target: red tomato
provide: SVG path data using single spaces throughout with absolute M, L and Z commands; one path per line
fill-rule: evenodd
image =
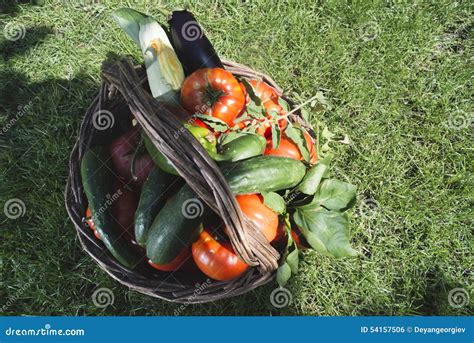
M 199 112 L 215 117 L 225 122 L 230 126 L 233 126 L 233 121 L 241 111 L 245 104 L 245 97 L 239 83 L 231 73 L 221 68 L 204 68 L 196 71 L 186 78 L 182 86 L 181 93 L 181 102 L 184 108 L 191 113 Z
M 132 181 L 131 167 L 134 151 L 136 150 L 140 136 L 139 128 L 135 127 L 123 135 L 117 138 L 111 143 L 110 148 L 111 156 L 113 165 L 119 177 L 120 177 L 127 183 Z M 136 157 L 135 164 L 135 173 L 138 179 L 132 183 L 142 186 L 154 164 L 151 158 L 148 154 L 144 154 Z
M 154 263 L 150 260 L 148 260 L 148 263 L 154 268 L 158 270 L 165 271 L 174 271 L 180 269 L 186 262 L 190 257 L 191 259 L 191 248 L 187 247 L 181 251 L 170 263 L 162 265 L 156 264 Z
M 271 111 L 277 112 L 280 116 L 286 113 L 285 112 L 278 102 L 279 96 L 275 89 L 268 85 L 264 82 L 259 80 L 250 80 L 249 82 L 253 87 L 256 96 L 257 96 L 261 99 L 263 107 L 267 110 L 267 114 Z M 265 122 L 260 125 L 257 129 L 257 133 L 266 137 L 271 136 L 271 127 L 273 125 L 269 122 Z M 284 118 L 279 120 L 279 125 L 282 131 L 286 128 L 287 122 L 286 118 Z M 238 128 L 242 129 L 243 128 L 250 124 L 251 121 L 246 121 L 238 123 Z M 248 104 L 249 99 L 247 99 Z
M 267 155 L 286 157 L 292 158 L 298 160 L 303 160 L 303 157 L 297 145 L 284 134 L 283 134 L 278 148 L 273 150 L 272 140 L 270 139 L 267 140 L 267 146 L 264 154 Z M 305 130 L 304 134 L 306 142 L 309 148 L 310 158 L 310 163 L 314 165 L 317 161 L 316 149 L 313 143 L 311 136 Z
M 279 96 L 275 89 L 264 82 L 260 80 L 253 79 L 248 82 L 252 85 L 256 95 L 261 99 L 264 106 L 266 108 L 265 104 L 270 101 L 278 103 L 278 98 Z
M 204 123 L 204 122 L 197 118 L 193 117 L 189 124 L 201 127 L 208 129 L 210 128 Z
M 92 229 L 94 234 L 97 239 L 101 240 L 100 235 L 96 229 L 95 225 L 92 218 L 92 213 L 89 207 L 88 207 L 86 211 L 86 222 L 88 226 Z
M 126 232 L 131 239 L 134 239 L 134 218 L 135 214 L 138 204 L 138 195 L 125 187 L 118 181 L 114 187 L 115 191 L 111 196 L 112 206 L 112 215 L 115 221 L 119 226 L 120 229 Z
M 222 281 L 232 279 L 240 275 L 248 269 L 248 265 L 245 263 L 237 256 L 228 242 L 219 242 L 215 239 L 205 230 L 203 230 L 200 235 L 198 240 L 192 244 L 192 252 L 194 261 L 198 267 L 204 274 L 213 279 Z
M 287 234 L 286 231 L 286 226 L 283 220 L 278 224 L 277 234 L 275 238 L 271 243 L 278 251 L 282 251 L 286 248 L 288 240 Z
M 278 214 L 273 211 L 265 205 L 263 201 L 263 197 L 259 194 L 248 194 L 244 195 L 239 195 L 235 197 L 240 206 L 242 213 L 252 221 L 261 231 L 270 243 L 277 236 L 278 224 Z
M 297 246 L 299 250 L 306 250 L 310 247 L 309 244 L 301 232 L 298 227 L 292 226 L 291 235 Z

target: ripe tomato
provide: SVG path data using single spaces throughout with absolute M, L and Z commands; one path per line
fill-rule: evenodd
M 274 149 L 272 144 L 272 140 L 270 139 L 267 140 L 267 146 L 264 154 L 267 155 L 286 157 L 292 158 L 298 160 L 303 160 L 303 157 L 297 145 L 284 134 L 283 134 L 278 148 Z M 311 136 L 305 130 L 304 134 L 307 145 L 309 147 L 310 159 L 310 163 L 314 165 L 317 161 L 316 149 L 313 143 Z
M 221 281 L 232 279 L 240 275 L 248 269 L 248 265 L 237 256 L 228 242 L 220 242 L 213 238 L 210 233 L 203 229 L 198 240 L 192 244 L 192 253 L 194 261 L 198 267 L 204 274 L 213 279 Z
M 278 226 L 277 233 L 276 237 L 275 238 L 271 243 L 273 247 L 275 247 L 278 251 L 282 251 L 286 248 L 288 239 L 286 230 L 286 226 L 284 222 L 285 221 L 280 221 Z
M 191 256 L 191 248 L 187 247 L 181 251 L 172 261 L 167 264 L 160 265 L 154 263 L 150 261 L 152 260 L 148 260 L 148 263 L 154 268 L 158 270 L 165 271 L 174 271 L 180 269 L 186 262 Z
M 117 173 L 124 181 L 128 183 L 132 181 L 131 166 L 134 152 L 137 147 L 140 136 L 139 128 L 136 127 L 112 141 L 110 147 L 111 157 L 114 168 Z M 135 161 L 135 173 L 138 179 L 133 183 L 139 186 L 142 186 L 154 164 L 151 158 L 148 154 L 144 154 L 137 157 Z
M 309 244 L 297 226 L 294 226 L 292 225 L 291 235 L 297 246 L 299 250 L 306 250 L 310 248 Z
M 275 89 L 268 85 L 262 81 L 258 80 L 250 80 L 249 82 L 253 87 L 256 96 L 257 96 L 261 99 L 263 107 L 265 108 L 269 117 L 271 116 L 270 111 L 274 111 L 281 115 L 286 113 L 278 102 L 279 96 Z M 272 124 L 269 122 L 265 122 L 260 125 L 257 129 L 257 133 L 266 137 L 271 136 L 271 128 Z M 287 122 L 286 118 L 284 118 L 279 120 L 279 125 L 282 132 L 286 127 Z M 241 122 L 237 125 L 241 129 L 249 125 L 251 121 L 247 121 Z M 247 104 L 250 99 L 249 99 L 247 95 Z
M 191 113 L 197 112 L 213 116 L 225 122 L 230 126 L 233 126 L 233 121 L 241 111 L 245 104 L 245 96 L 241 88 L 239 83 L 231 73 L 221 68 L 204 68 L 196 71 L 186 78 L 182 86 L 181 93 L 181 102 L 184 108 Z
M 92 218 L 92 213 L 89 207 L 88 207 L 86 211 L 86 222 L 88 226 L 92 229 L 94 234 L 97 239 L 101 240 L 100 235 L 96 229 L 95 225 Z
M 259 194 L 248 194 L 244 195 L 239 195 L 235 197 L 240 206 L 242 213 L 252 221 L 261 231 L 270 243 L 277 236 L 278 224 L 278 214 L 273 211 L 265 205 L 263 200 L 263 196 Z

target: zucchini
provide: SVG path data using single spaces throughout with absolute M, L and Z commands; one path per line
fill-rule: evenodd
M 234 162 L 257 156 L 263 155 L 266 145 L 266 140 L 263 136 L 254 134 L 244 134 L 219 147 L 219 153 L 212 158 L 217 161 L 223 161 Z
M 172 261 L 184 248 L 189 246 L 199 235 L 201 225 L 206 209 L 204 204 L 186 183 L 163 207 L 154 220 L 149 230 L 146 246 L 146 252 L 149 259 L 156 264 L 166 264 Z
M 163 207 L 154 220 L 149 230 L 146 245 L 147 255 L 154 264 L 166 264 L 173 260 L 183 249 L 191 244 L 198 236 L 200 229 L 200 224 L 210 212 L 189 186 L 185 184 Z M 284 157 L 266 156 L 260 156 L 232 163 L 228 163 L 221 168 L 227 181 L 233 193 L 237 195 L 242 194 L 259 193 L 280 190 L 296 186 L 305 175 L 305 165 L 300 161 Z
M 141 246 L 145 247 L 149 229 L 155 217 L 165 204 L 169 190 L 176 179 L 176 177 L 166 172 L 155 166 L 151 171 L 142 188 L 139 203 L 135 215 L 135 220 L 134 225 L 136 242 Z
M 282 190 L 294 187 L 303 179 L 306 171 L 305 165 L 300 161 L 291 158 L 272 156 L 258 156 L 252 158 L 232 163 L 221 164 L 221 169 L 233 193 L 237 195 L 259 193 Z
M 93 217 L 95 227 L 102 241 L 111 254 L 122 264 L 131 269 L 138 265 L 142 257 L 134 248 L 115 222 L 111 214 L 112 204 L 114 200 L 113 185 L 115 178 L 111 171 L 109 149 L 105 146 L 97 146 L 88 150 L 84 155 L 81 162 L 81 174 L 83 186 Z

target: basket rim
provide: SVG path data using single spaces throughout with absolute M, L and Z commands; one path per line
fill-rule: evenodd
M 69 159 L 69 176 L 67 180 L 64 196 L 65 203 L 68 214 L 75 227 L 82 249 L 86 251 L 100 267 L 108 273 L 111 277 L 127 287 L 140 293 L 168 301 L 182 303 L 203 303 L 239 295 L 252 290 L 271 281 L 275 278 L 275 270 L 261 273 L 255 268 L 251 268 L 238 278 L 228 281 L 211 281 L 211 285 L 204 291 L 196 296 L 196 286 L 201 284 L 185 285 L 171 273 L 172 280 L 168 281 L 169 277 L 164 277 L 162 272 L 148 270 L 146 274 L 141 274 L 135 270 L 129 270 L 117 262 L 107 250 L 104 245 L 94 238 L 91 230 L 85 227 L 83 223 L 86 202 L 82 193 L 82 183 L 78 166 L 85 149 L 90 142 L 91 124 L 91 118 L 93 113 L 104 110 L 121 96 L 116 87 L 112 86 L 107 79 L 102 84 L 98 93 L 88 108 L 80 126 L 79 133 Z M 268 76 L 239 63 L 228 61 L 223 61 L 225 66 L 232 74 L 246 78 L 257 78 L 274 87 L 278 94 L 289 103 L 290 107 L 294 108 L 294 102 L 286 96 L 276 82 Z M 291 119 L 310 129 L 309 125 L 295 112 Z M 142 67 L 136 66 L 137 71 Z

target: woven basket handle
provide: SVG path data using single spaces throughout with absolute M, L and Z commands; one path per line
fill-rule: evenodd
M 183 125 L 176 117 L 176 113 L 182 113 L 183 109 L 179 106 L 174 107 L 155 100 L 142 86 L 144 78 L 140 78 L 135 67 L 128 60 L 124 60 L 103 71 L 103 76 L 111 89 L 117 89 L 123 96 L 135 118 L 158 150 L 172 163 L 179 174 L 208 206 L 221 217 L 224 223 L 233 248 L 243 261 L 252 266 L 257 266 L 263 274 L 275 270 L 278 266 L 279 253 L 271 246 L 257 227 L 241 213 L 239 206 L 220 170 L 202 146 L 187 129 L 183 129 Z M 175 137 L 179 132 L 179 139 Z

